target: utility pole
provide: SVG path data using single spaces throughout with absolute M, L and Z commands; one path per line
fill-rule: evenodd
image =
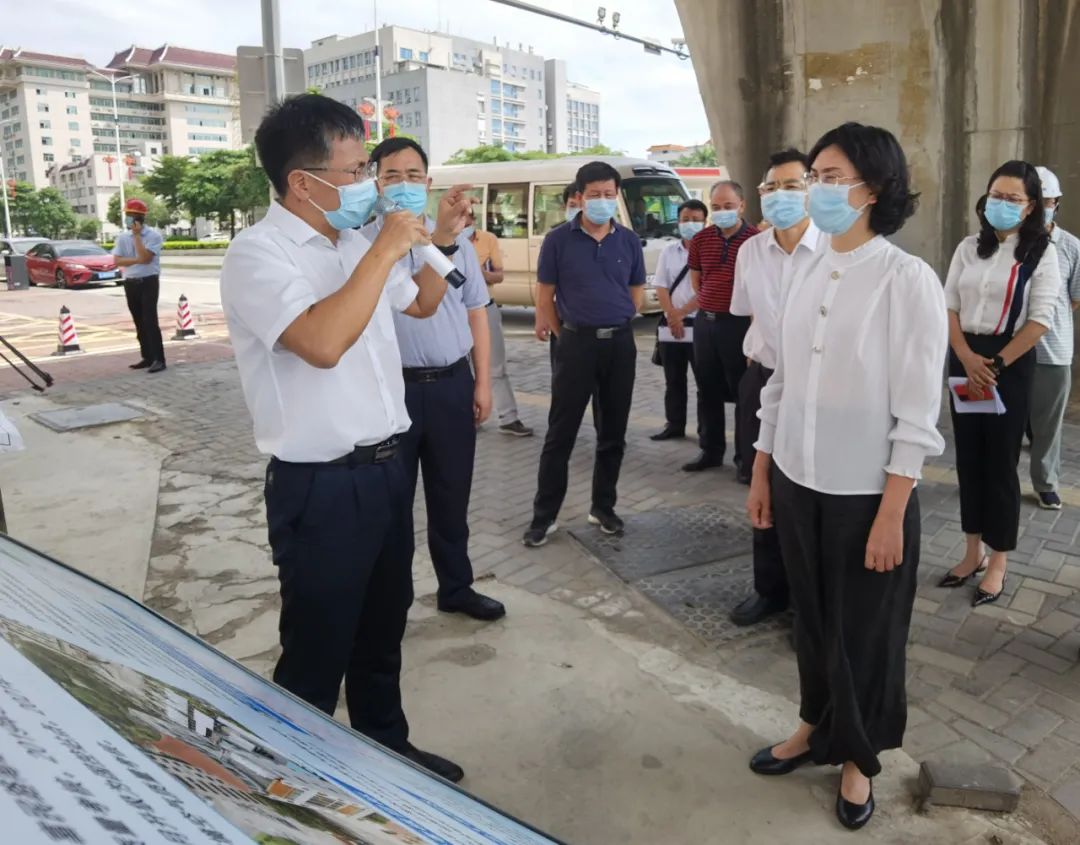
M 265 59 L 267 102 L 268 106 L 276 105 L 284 98 L 285 90 L 284 58 L 281 43 L 280 13 L 278 0 L 261 0 L 263 43 Z
M 119 217 L 123 225 L 125 202 L 125 194 L 123 170 L 123 157 L 120 138 L 120 127 L 116 91 L 116 83 L 134 79 L 134 75 L 126 75 L 118 78 L 115 73 L 107 74 L 91 69 L 89 72 L 109 81 L 111 87 L 114 123 L 114 133 L 116 153 L 116 162 L 118 174 L 119 194 Z

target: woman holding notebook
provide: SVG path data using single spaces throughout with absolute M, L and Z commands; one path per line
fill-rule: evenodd
M 967 540 L 964 558 L 939 582 L 942 587 L 962 587 L 973 575 L 984 573 L 973 598 L 973 607 L 998 600 L 1005 587 L 1007 554 L 1016 547 L 1019 524 L 1020 486 L 1017 468 L 1027 416 L 1035 361 L 1034 346 L 1052 322 L 1060 280 L 1056 253 L 1045 228 L 1040 178 L 1034 166 L 1024 161 L 1007 161 L 992 174 L 984 201 L 979 203 L 980 232 L 961 241 L 954 254 L 945 285 L 950 337 L 949 377 L 966 379 L 966 383 L 949 392 L 961 502 L 961 524 Z M 993 398 L 996 391 L 1005 413 L 958 413 L 957 403 Z

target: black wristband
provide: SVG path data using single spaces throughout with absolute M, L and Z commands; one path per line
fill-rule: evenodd
M 435 244 L 436 248 L 442 253 L 447 256 L 452 256 L 459 250 L 459 246 L 456 242 L 449 246 L 442 246 Z
M 992 359 L 992 367 L 997 375 L 999 374 L 1007 367 L 1001 355 L 995 355 Z

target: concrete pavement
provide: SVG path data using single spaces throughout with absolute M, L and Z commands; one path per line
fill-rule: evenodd
M 787 779 L 763 782 L 745 770 L 750 752 L 787 732 L 794 719 L 797 687 L 792 657 L 779 631 L 711 646 L 602 567 L 564 532 L 543 549 L 528 554 L 518 542 L 528 514 L 540 441 L 501 437 L 489 424 L 480 436 L 472 510 L 472 548 L 476 569 L 494 577 L 483 586 L 509 604 L 508 619 L 490 627 L 433 612 L 430 567 L 421 529 L 415 569 L 418 596 L 407 639 L 406 695 L 417 742 L 456 757 L 469 769 L 469 789 L 573 843 L 834 841 L 840 829 L 831 815 L 836 773 L 806 769 Z M 157 450 L 161 483 L 144 598 L 150 604 L 258 671 L 268 672 L 276 656 L 276 578 L 267 553 L 261 491 L 264 462 L 255 452 L 233 364 L 176 365 L 158 378 L 126 375 L 64 386 L 48 400 L 62 406 L 127 399 L 154 411 L 154 420 L 81 434 L 79 448 L 94 449 L 116 436 L 144 440 Z M 1073 715 L 1030 727 L 1023 753 L 1037 755 L 1026 764 L 1048 783 L 1031 779 L 1018 815 L 1004 818 L 943 809 L 917 814 L 909 797 L 915 763 L 905 752 L 892 752 L 875 790 L 883 806 L 864 836 L 878 842 L 1074 842 L 1076 823 L 1047 793 L 1068 788 L 1080 750 L 1070 737 Z M 995 711 L 1034 670 L 1049 671 L 1031 659 L 1002 650 L 1002 620 L 992 652 L 948 664 L 946 643 L 924 644 L 913 633 L 910 753 L 919 760 L 941 749 L 949 758 L 994 758 L 989 746 L 1017 731 L 1022 712 L 966 728 L 959 723 Z M 705 502 L 738 508 L 744 495 L 725 469 L 689 479 L 676 469 L 691 444 L 650 444 L 646 435 L 660 425 L 660 372 L 647 363 L 643 342 L 620 509 L 627 516 Z M 510 340 L 511 371 L 527 423 L 542 427 L 548 376 L 546 350 L 534 341 Z M 587 505 L 593 436 L 586 425 L 574 458 L 565 520 L 582 516 Z M 1051 693 L 1040 688 L 1014 702 L 1019 711 L 1080 706 L 1080 685 L 1066 666 Z M 941 485 L 923 530 L 936 555 L 942 510 L 953 495 L 944 463 L 926 493 Z M 24 490 L 5 485 L 12 534 L 23 538 L 25 514 L 48 511 L 32 501 L 13 506 Z M 133 520 L 106 514 L 101 523 L 121 537 L 135 529 Z M 85 566 L 80 549 L 61 556 Z M 43 450 L 41 467 L 53 467 L 52 453 Z

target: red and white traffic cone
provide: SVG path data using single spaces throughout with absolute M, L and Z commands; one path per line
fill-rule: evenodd
M 65 305 L 60 308 L 59 325 L 59 342 L 55 355 L 63 355 L 81 352 L 74 321 L 69 310 Z
M 185 295 L 181 294 L 178 304 L 177 319 L 177 329 L 173 339 L 176 340 L 183 340 L 196 338 L 197 334 L 195 328 L 188 301 Z

